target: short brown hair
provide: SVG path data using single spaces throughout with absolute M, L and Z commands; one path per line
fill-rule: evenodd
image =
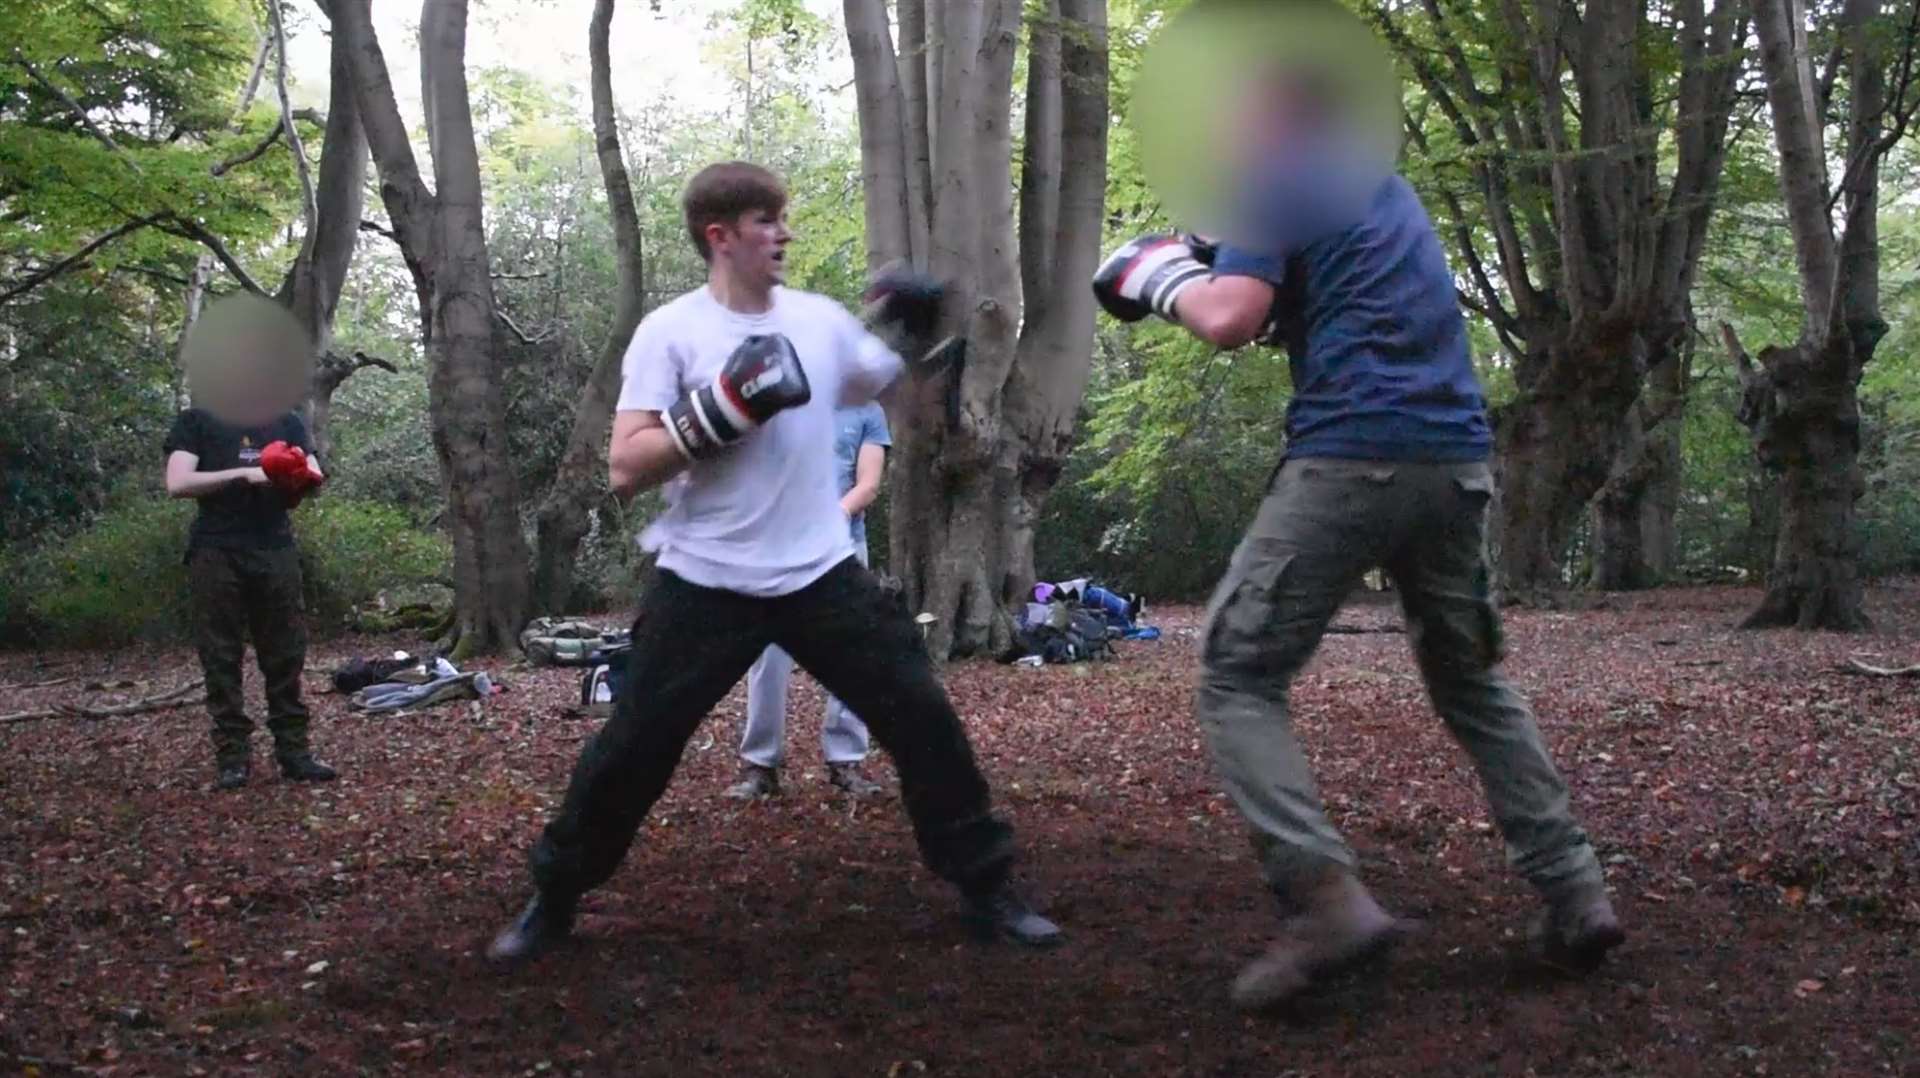
M 704 233 L 707 226 L 716 223 L 731 223 L 744 213 L 755 211 L 777 213 L 784 209 L 788 197 L 785 184 L 769 170 L 749 162 L 731 161 L 711 165 L 698 172 L 689 182 L 683 196 L 683 209 L 689 236 L 703 261 L 710 261 L 711 253 Z

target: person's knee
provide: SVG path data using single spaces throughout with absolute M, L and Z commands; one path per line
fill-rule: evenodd
M 1505 657 L 1504 637 L 1499 625 L 1497 613 L 1488 605 L 1474 604 L 1470 607 L 1429 612 L 1414 623 L 1414 647 L 1417 659 L 1428 681 L 1477 680 L 1500 663 Z

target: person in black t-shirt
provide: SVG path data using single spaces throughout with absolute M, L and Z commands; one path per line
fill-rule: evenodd
M 303 420 L 292 411 L 256 427 L 234 426 L 197 407 L 179 414 L 166 441 L 166 488 L 171 497 L 198 499 L 199 510 L 190 530 L 186 559 L 193 596 L 196 643 L 205 678 L 217 769 L 217 789 L 244 786 L 250 773 L 253 724 L 244 707 L 242 663 L 246 639 L 251 636 L 265 688 L 269 727 L 282 776 L 298 781 L 329 781 L 337 774 L 313 758 L 308 741 L 309 713 L 300 696 L 306 646 L 302 577 L 288 510 L 300 500 L 274 484 L 262 466 L 262 451 L 277 441 L 302 449 L 314 481 L 324 479 Z

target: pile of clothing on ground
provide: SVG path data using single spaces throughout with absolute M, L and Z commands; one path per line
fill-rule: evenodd
M 391 712 L 435 706 L 459 700 L 482 700 L 502 690 L 483 671 L 463 672 L 441 656 L 419 659 L 404 651 L 396 651 L 392 658 L 352 659 L 332 672 L 334 690 L 349 695 L 349 710 L 367 712 Z
M 1029 601 L 1017 618 L 1013 645 L 999 657 L 1002 663 L 1067 663 L 1116 657 L 1111 642 L 1117 639 L 1154 640 L 1161 636 L 1157 628 L 1140 624 L 1147 606 L 1141 594 L 1117 592 L 1085 577 L 1060 582 L 1036 584 Z

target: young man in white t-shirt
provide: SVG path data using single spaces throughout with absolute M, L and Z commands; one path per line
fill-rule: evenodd
M 487 952 L 498 963 L 527 958 L 570 932 L 579 896 L 611 878 L 699 724 L 770 644 L 777 644 L 864 720 L 874 738 L 894 760 L 920 852 L 929 869 L 961 890 L 975 924 L 1034 946 L 1057 942 L 1059 928 L 1030 908 L 1009 883 L 1014 849 L 1011 828 L 992 812 L 989 789 L 913 622 L 857 560 L 838 490 L 832 451 L 836 407 L 870 402 L 907 368 L 898 351 L 831 298 L 782 287 L 787 228 L 784 185 L 764 168 L 735 162 L 705 168 L 690 181 L 683 201 L 690 237 L 709 267 L 709 283 L 662 306 L 642 321 L 628 346 L 609 452 L 610 483 L 620 498 L 664 483 L 669 507 L 642 534 L 643 547 L 658 554 L 654 582 L 643 596 L 633 629 L 627 682 L 609 722 L 583 748 L 560 811 L 546 826 L 529 859 L 537 893 Z M 937 309 L 937 292 L 910 276 L 875 285 L 873 325 L 913 355 Z

